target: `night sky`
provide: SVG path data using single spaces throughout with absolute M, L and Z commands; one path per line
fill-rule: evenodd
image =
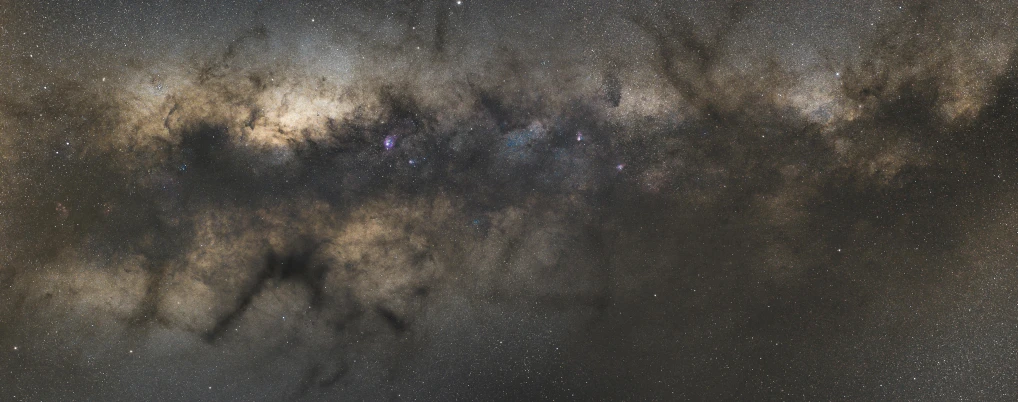
M 1013 2 L 763 1 L 314 0 L 38 1 L 0 0 L 0 401 L 167 401 L 836 400 L 1017 400 L 1018 389 L 1018 5 Z

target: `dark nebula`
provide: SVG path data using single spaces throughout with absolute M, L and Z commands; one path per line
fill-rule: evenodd
M 311 1 L 0 1 L 0 400 L 22 401 L 715 400 L 1016 400 L 1018 393 L 1018 35 L 1014 2 L 788 1 L 784 2 L 391 0 Z

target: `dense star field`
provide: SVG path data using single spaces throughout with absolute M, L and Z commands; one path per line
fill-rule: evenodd
M 0 401 L 717 400 L 1015 400 L 1018 396 L 1018 21 L 1014 2 L 750 1 L 327 0 L 0 1 Z

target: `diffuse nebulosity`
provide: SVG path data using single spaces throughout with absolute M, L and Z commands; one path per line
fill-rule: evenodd
M 438 1 L 263 4 L 2 5 L 5 74 L 0 105 L 0 252 L 0 333 L 3 392 L 13 398 L 198 399 L 612 399 L 856 397 L 872 398 L 1004 395 L 1014 391 L 1000 369 L 1016 363 L 1004 350 L 1015 339 L 995 326 L 1012 311 L 1008 216 L 1013 196 L 1014 36 L 1002 3 L 908 7 L 880 2 L 801 7 L 738 2 L 716 5 L 586 2 L 565 5 Z M 825 30 L 816 27 L 847 15 L 855 17 Z M 977 382 L 958 373 L 983 374 Z

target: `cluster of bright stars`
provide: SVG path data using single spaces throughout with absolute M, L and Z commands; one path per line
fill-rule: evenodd
M 383 142 L 383 146 L 386 151 L 390 151 L 396 147 L 398 136 L 390 134 L 384 137 Z M 585 139 L 584 135 L 581 131 L 577 131 L 576 136 L 576 141 L 581 142 Z M 615 166 L 616 171 L 620 172 L 626 167 L 626 163 L 620 163 Z M 408 163 L 412 166 L 417 166 L 419 161 L 416 159 L 409 159 Z M 427 158 L 421 158 L 422 161 Z

